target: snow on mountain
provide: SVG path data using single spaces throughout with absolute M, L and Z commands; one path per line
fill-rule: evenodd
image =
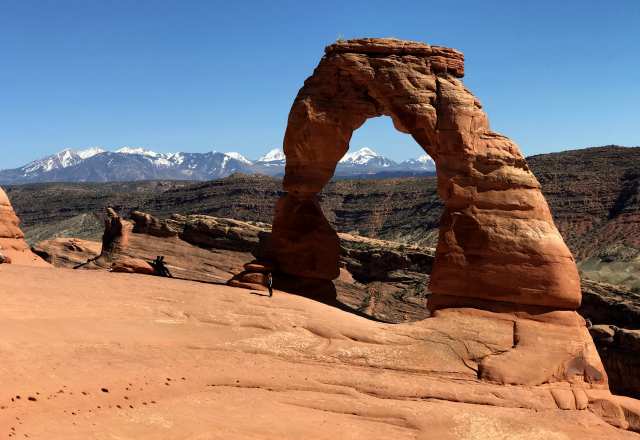
M 86 158 L 92 157 L 98 154 L 106 152 L 106 150 L 100 147 L 97 147 L 93 148 L 88 148 L 84 150 L 78 151 L 77 152 L 78 156 L 83 159 L 88 159 Z
M 430 156 L 426 154 L 414 159 L 409 159 L 398 165 L 404 169 L 420 170 L 435 171 L 436 169 L 435 163 Z
M 144 155 L 152 157 L 156 157 L 160 156 L 159 154 L 149 150 L 142 148 L 133 149 L 129 147 L 125 147 L 118 150 L 114 151 L 116 153 L 133 154 L 137 154 Z
M 97 146 L 80 151 L 66 149 L 56 154 L 36 160 L 21 168 L 0 171 L 0 184 L 18 184 L 53 181 L 98 181 L 164 179 L 182 179 L 205 180 L 221 178 L 238 172 L 248 174 L 262 173 L 283 178 L 286 158 L 282 149 L 273 149 L 253 162 L 235 151 L 224 154 L 214 151 L 207 153 L 158 153 L 142 148 L 122 148 L 113 152 L 109 152 Z M 366 147 L 358 151 L 346 154 L 339 163 L 336 169 L 336 177 L 349 177 L 367 175 L 391 176 L 397 174 L 401 177 L 408 172 L 435 172 L 435 163 L 427 154 L 398 164 Z
M 379 154 L 374 152 L 368 148 L 362 148 L 362 149 L 353 153 L 348 153 L 339 161 L 339 165 L 346 166 L 363 166 L 386 167 L 397 165 L 394 161 L 390 160 Z
M 248 164 L 252 164 L 252 162 L 243 156 L 236 152 L 228 152 L 230 153 L 225 153 L 226 155 L 243 163 Z
M 185 158 L 185 153 L 181 153 L 179 152 L 177 153 L 168 153 L 164 155 L 166 160 L 171 162 L 177 165 L 179 165 L 183 163 Z
M 82 159 L 75 150 L 70 149 L 66 149 L 51 156 L 45 157 L 32 162 L 23 167 L 22 170 L 25 176 L 38 172 L 46 172 L 58 168 L 65 168 L 76 164 L 82 161 Z
M 286 157 L 283 150 L 281 149 L 273 149 L 266 154 L 259 158 L 256 162 L 278 162 L 284 164 L 284 161 L 286 161 Z

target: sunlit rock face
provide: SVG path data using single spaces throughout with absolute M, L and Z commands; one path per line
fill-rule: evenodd
M 0 252 L 5 258 L 5 263 L 21 264 L 41 266 L 48 266 L 50 265 L 33 253 L 25 242 L 23 233 L 19 227 L 19 220 L 5 192 L 0 187 Z
M 436 294 L 572 309 L 578 307 L 581 299 L 579 277 L 573 258 L 555 226 L 539 184 L 516 144 L 508 138 L 490 130 L 488 118 L 477 98 L 463 85 L 464 56 L 453 49 L 393 39 L 354 39 L 327 46 L 325 56 L 299 92 L 292 106 L 284 141 L 286 172 L 283 187 L 288 192 L 277 205 L 272 238 L 272 254 L 282 272 L 293 275 L 335 280 L 339 273 L 337 253 L 340 246 L 336 234 L 328 225 L 320 209 L 314 209 L 317 203 L 316 195 L 332 177 L 337 164 L 348 151 L 352 133 L 369 118 L 385 115 L 391 117 L 397 130 L 410 134 L 435 162 L 438 174 L 438 192 L 447 205 L 440 224 L 440 235 L 429 289 Z

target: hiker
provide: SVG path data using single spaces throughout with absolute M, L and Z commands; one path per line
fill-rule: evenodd
M 0 264 L 3 264 L 5 262 L 5 258 L 0 252 Z M 0 248 L 1 250 L 1 245 Z
M 273 280 L 272 275 L 271 273 L 268 273 L 268 279 L 267 286 L 269 290 L 269 297 L 272 297 L 273 293 L 272 288 L 272 284 Z
M 160 272 L 160 276 L 173 278 L 172 274 L 169 271 L 164 262 L 164 256 L 157 256 L 156 260 L 151 264 Z

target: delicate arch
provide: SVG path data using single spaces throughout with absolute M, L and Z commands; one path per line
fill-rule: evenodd
M 316 195 L 332 177 L 338 162 L 348 150 L 352 133 L 369 118 L 384 115 L 390 116 L 398 130 L 410 134 L 435 161 L 438 175 L 438 193 L 446 204 L 441 220 L 439 241 L 429 289 L 436 294 L 566 308 L 578 308 L 581 297 L 579 276 L 573 259 L 555 226 L 540 187 L 516 144 L 507 138 L 490 130 L 489 123 L 480 103 L 458 78 L 464 77 L 464 59 L 461 53 L 452 49 L 393 39 L 359 39 L 336 43 L 326 48 L 326 54 L 299 92 L 292 106 L 284 139 L 284 149 L 287 160 L 283 188 L 289 192 L 277 201 L 272 236 L 271 253 L 282 271 L 291 275 L 334 280 L 339 274 L 340 241 L 323 215 Z

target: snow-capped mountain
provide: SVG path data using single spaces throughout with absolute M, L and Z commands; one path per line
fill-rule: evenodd
M 273 165 L 284 165 L 286 161 L 286 157 L 282 149 L 273 149 L 266 154 L 257 159 L 256 163 L 264 164 L 268 166 Z
M 253 163 L 240 154 L 236 152 L 230 152 L 228 153 L 224 153 L 231 158 L 235 159 L 243 163 L 251 165 Z
M 149 150 L 142 148 L 133 149 L 129 147 L 125 147 L 114 151 L 114 153 L 131 154 L 138 154 L 153 157 L 157 157 L 160 155 L 159 154 Z
M 381 155 L 374 152 L 368 148 L 362 148 L 362 149 L 353 153 L 347 153 L 339 162 L 338 167 L 358 167 L 362 166 L 373 167 L 381 167 L 385 168 L 397 165 L 394 161 L 388 159 Z
M 86 159 L 95 155 L 98 154 L 106 152 L 106 150 L 100 147 L 96 147 L 94 148 L 88 148 L 84 150 L 76 152 L 81 159 Z
M 273 149 L 254 162 L 236 152 L 222 153 L 215 151 L 207 153 L 158 153 L 142 148 L 135 148 L 126 147 L 110 152 L 98 147 L 79 151 L 66 149 L 54 155 L 42 158 L 16 169 L 0 170 L 0 184 L 17 184 L 65 181 L 92 182 L 144 180 L 163 179 L 192 180 L 209 180 L 228 176 L 234 173 L 256 174 L 260 173 L 278 177 L 284 177 L 286 158 L 282 149 Z M 358 151 L 346 154 L 336 167 L 335 177 L 340 178 L 365 177 L 401 177 L 407 175 L 430 175 L 435 172 L 435 166 L 430 157 L 426 155 L 398 164 L 366 147 Z
M 208 180 L 223 177 L 239 172 L 251 174 L 253 163 L 238 153 L 225 154 L 214 151 L 207 153 L 167 153 L 161 154 L 142 148 L 134 149 L 127 147 L 111 152 L 98 147 L 78 152 L 69 148 L 54 155 L 37 160 L 21 168 L 8 170 L 0 170 L 0 182 L 4 184 L 19 184 L 52 181 L 118 181 L 164 179 Z
M 415 170 L 436 171 L 435 163 L 430 156 L 425 154 L 415 159 L 409 159 L 399 164 L 399 168 L 410 170 Z
M 71 149 L 66 149 L 54 155 L 42 158 L 32 162 L 23 167 L 25 174 L 30 174 L 47 172 L 56 169 L 69 167 L 75 165 L 92 156 L 107 151 L 99 147 L 78 151 Z

